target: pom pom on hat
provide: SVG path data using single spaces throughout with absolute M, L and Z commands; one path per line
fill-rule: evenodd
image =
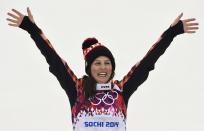
M 82 45 L 82 49 L 84 49 L 88 48 L 92 45 L 98 43 L 98 40 L 96 38 L 92 37 L 93 38 L 89 38 L 85 39 Z

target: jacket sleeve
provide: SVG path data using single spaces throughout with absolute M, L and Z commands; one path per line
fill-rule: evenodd
M 143 59 L 132 67 L 132 68 L 124 78 L 120 81 L 118 81 L 118 85 L 122 88 L 124 100 L 127 105 L 128 101 L 128 100 L 135 90 L 146 80 L 148 76 L 150 71 L 154 69 L 154 66 L 159 57 L 163 54 L 164 54 L 165 50 L 169 47 L 170 43 L 172 42 L 174 37 L 180 34 L 184 33 L 182 20 L 181 22 L 180 20 L 175 26 L 171 27 L 170 27 L 162 34 L 157 42 L 152 46 L 148 52 L 143 58 Z
M 77 78 L 64 60 L 58 55 L 49 41 L 45 36 L 41 30 L 42 29 L 38 28 L 36 24 L 30 21 L 28 17 L 26 16 L 25 16 L 20 26 L 19 27 L 25 30 L 29 33 L 31 37 L 34 41 L 36 45 L 37 46 L 49 65 L 49 69 L 51 73 L 55 75 L 63 89 L 65 90 L 69 98 L 71 106 L 72 107 L 76 100 L 77 95 L 76 90 L 77 90 L 76 87 Z

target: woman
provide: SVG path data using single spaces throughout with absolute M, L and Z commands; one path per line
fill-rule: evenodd
M 162 34 L 160 38 L 152 47 L 142 60 L 133 66 L 126 76 L 121 81 L 113 80 L 115 72 L 115 60 L 110 50 L 99 42 L 96 38 L 88 38 L 83 42 L 82 46 L 85 62 L 85 70 L 87 74 L 82 78 L 77 78 L 64 60 L 58 55 L 49 41 L 35 23 L 31 11 L 27 8 L 28 17 L 13 8 L 13 12 L 8 14 L 11 18 L 7 18 L 10 26 L 19 27 L 25 30 L 30 34 L 32 39 L 35 41 L 36 45 L 45 57 L 48 64 L 50 72 L 54 74 L 65 91 L 69 99 L 71 107 L 73 127 L 74 131 L 126 131 L 126 112 L 129 98 L 138 87 L 140 85 L 146 80 L 150 71 L 154 69 L 154 65 L 158 59 L 165 51 L 176 36 L 183 33 L 194 33 L 198 28 L 198 24 L 194 18 L 182 20 L 180 20 L 183 14 L 180 14 L 166 31 Z

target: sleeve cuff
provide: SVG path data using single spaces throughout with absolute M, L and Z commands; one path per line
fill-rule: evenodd
M 31 21 L 30 20 L 28 17 L 29 16 L 25 16 L 22 21 L 22 22 L 19 27 L 24 30 L 26 30 L 29 34 L 36 33 L 42 33 L 41 29 L 37 27 L 37 25 Z
M 183 24 L 181 20 L 177 23 L 177 24 L 172 27 L 170 26 L 162 35 L 162 37 L 174 37 L 180 34 L 183 34 L 184 33 Z

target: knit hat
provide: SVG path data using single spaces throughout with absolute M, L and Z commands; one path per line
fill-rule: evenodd
M 106 47 L 100 43 L 98 41 L 96 38 L 87 38 L 87 40 L 86 38 L 82 44 L 83 53 L 85 61 L 85 69 L 86 73 L 90 75 L 88 72 L 88 70 L 90 67 L 92 63 L 97 57 L 101 56 L 105 56 L 109 58 L 111 62 L 112 66 L 113 73 L 115 70 L 115 60 L 110 50 Z

